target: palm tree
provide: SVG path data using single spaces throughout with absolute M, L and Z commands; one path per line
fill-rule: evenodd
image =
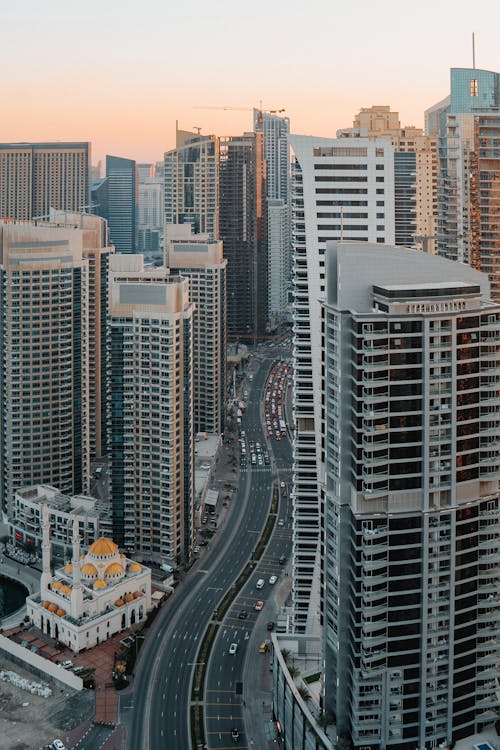
M 286 664 L 291 653 L 290 650 L 285 648 L 281 650 L 281 654 Z
M 298 692 L 302 699 L 305 703 L 309 702 L 311 699 L 311 695 L 309 691 L 303 686 L 299 686 L 298 688 Z
M 300 674 L 300 670 L 292 664 L 293 665 L 288 666 L 288 670 L 291 677 L 294 679 Z

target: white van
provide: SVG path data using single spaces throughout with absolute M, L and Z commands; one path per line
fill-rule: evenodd
M 261 589 L 263 588 L 265 583 L 264 580 L 265 579 L 258 579 L 256 583 L 256 587 L 257 589 Z

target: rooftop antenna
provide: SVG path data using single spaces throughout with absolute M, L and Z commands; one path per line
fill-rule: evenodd
M 473 69 L 477 68 L 476 67 L 475 60 L 475 34 L 473 31 L 472 36 L 472 51 Z

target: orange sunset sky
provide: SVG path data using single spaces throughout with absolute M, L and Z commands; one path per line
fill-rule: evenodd
M 168 0 L 94 0 L 67 2 L 26 0 L 22 4 L 12 2 L 2 10 L 0 141 L 90 140 L 94 164 L 108 153 L 144 161 L 156 161 L 174 144 L 176 119 L 182 128 L 233 136 L 252 128 L 252 107 L 261 105 L 266 109 L 285 109 L 293 132 L 333 137 L 338 128 L 351 126 L 354 115 L 362 107 L 385 103 L 400 113 L 401 125 L 424 126 L 424 110 L 448 94 L 450 67 L 472 67 L 472 32 L 476 33 L 476 67 L 500 72 L 500 1 L 484 0 L 475 6 L 461 1 L 425 0 L 413 5 L 388 0 L 384 3 L 326 1 L 226 0 L 179 2 Z M 204 109 L 221 106 L 240 108 L 236 110 Z

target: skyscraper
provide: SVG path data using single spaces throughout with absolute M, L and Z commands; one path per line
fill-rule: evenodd
M 88 399 L 90 434 L 90 458 L 100 457 L 106 454 L 107 446 L 106 392 L 107 388 L 106 353 L 108 294 L 108 282 L 109 254 L 115 250 L 108 242 L 107 222 L 102 218 L 91 214 L 51 210 L 50 221 L 52 225 L 81 229 L 83 257 L 88 260 L 89 282 L 89 293 L 87 305 L 89 346 L 88 351 Z
M 194 306 L 193 319 L 193 399 L 194 431 L 221 434 L 225 428 L 226 368 L 226 276 L 227 260 L 223 259 L 222 241 L 208 243 L 208 235 L 191 235 L 191 225 L 167 226 L 168 243 L 166 250 L 165 266 L 173 273 L 189 279 L 189 297 Z
M 316 586 L 320 572 L 319 539 L 320 495 L 322 478 L 319 474 L 322 453 L 321 426 L 324 415 L 319 397 L 321 377 L 321 331 L 317 323 L 320 318 L 320 301 L 325 295 L 325 247 L 328 240 L 345 240 L 383 243 L 394 242 L 394 148 L 388 139 L 348 138 L 331 139 L 292 135 L 290 139 L 295 158 L 292 163 L 292 223 L 293 267 L 294 404 L 295 426 L 293 469 L 294 537 L 294 567 L 293 596 L 295 612 L 295 627 L 300 632 L 312 627 L 319 602 L 319 592 Z
M 254 132 L 263 132 L 264 156 L 266 163 L 267 204 L 268 220 L 268 264 L 267 277 L 268 299 L 268 319 L 272 329 L 284 321 L 287 310 L 291 265 L 289 188 L 290 176 L 290 148 L 289 144 L 290 124 L 289 118 L 260 110 L 254 109 Z
M 207 233 L 210 242 L 219 240 L 219 138 L 213 135 L 201 135 L 178 129 L 176 124 L 176 148 L 164 154 L 164 196 L 165 202 L 164 221 L 165 225 L 171 225 L 188 223 L 192 226 L 193 234 Z
M 266 173 L 262 131 L 224 139 L 221 143 L 220 184 L 220 236 L 224 244 L 224 257 L 228 259 L 227 282 L 227 320 L 228 334 L 234 338 L 250 339 L 266 333 L 268 321 L 268 250 Z
M 134 253 L 136 244 L 136 216 L 138 197 L 136 162 L 130 159 L 107 155 L 106 164 L 107 213 L 104 218 L 108 220 L 108 225 L 110 240 L 118 253 Z
M 325 643 L 325 706 L 336 715 L 337 733 L 350 735 L 355 747 L 446 747 L 479 731 L 497 717 L 498 605 L 498 566 L 500 453 L 498 447 L 500 412 L 498 405 L 500 307 L 490 300 L 488 277 L 461 264 L 402 248 L 356 243 L 331 243 L 325 256 L 327 288 L 319 327 L 323 331 L 321 404 L 322 472 L 324 489 L 322 567 L 324 584 L 322 606 Z
M 90 349 L 88 313 L 89 299 L 89 264 L 84 251 L 83 232 L 78 229 L 30 223 L 15 223 L 4 220 L 0 225 L 0 264 L 2 321 L 0 327 L 1 376 L 0 427 L 2 438 L 0 449 L 0 487 L 2 512 L 9 515 L 15 490 L 24 486 L 47 483 L 57 486 L 65 494 L 76 494 L 87 490 L 89 463 L 89 353 Z
M 57 142 L 53 143 L 0 143 L 0 217 L 27 220 L 34 218 L 47 218 L 51 209 L 62 209 L 80 212 L 89 210 L 90 198 L 90 143 L 72 143 Z
M 193 471 L 194 461 L 192 383 L 192 324 L 193 306 L 189 301 L 187 279 L 170 275 L 165 269 L 143 270 L 143 255 L 112 255 L 110 260 L 109 343 L 110 382 L 109 401 L 109 439 L 112 474 L 113 535 L 117 543 L 149 560 L 177 565 L 191 555 L 193 536 Z
M 500 74 L 479 69 L 453 68 L 450 74 L 450 96 L 426 112 L 426 130 L 437 137 L 439 146 L 438 211 L 438 252 L 445 257 L 467 263 L 489 275 L 493 299 L 500 301 L 500 152 L 497 135 L 500 131 Z
M 159 252 L 163 233 L 164 193 L 164 176 L 156 176 L 155 164 L 140 164 L 138 168 L 138 199 L 137 222 L 137 248 L 139 252 Z

